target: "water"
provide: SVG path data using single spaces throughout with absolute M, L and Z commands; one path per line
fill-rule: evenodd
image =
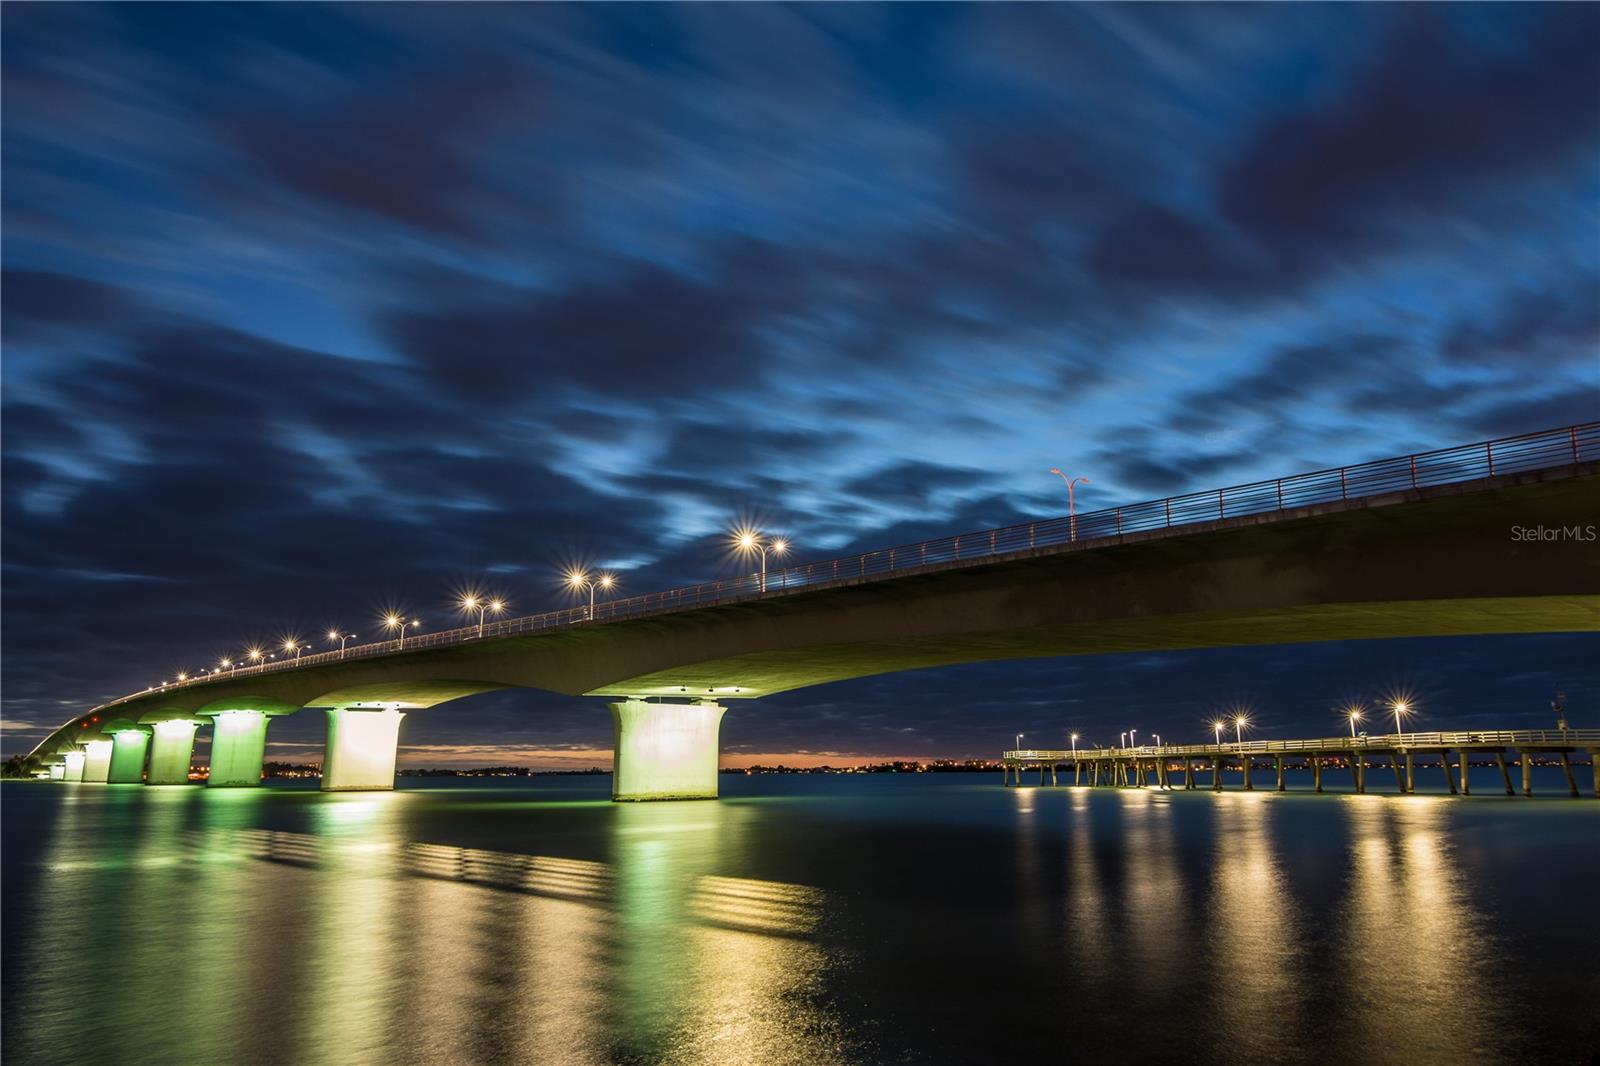
M 1344 796 L 1002 788 L 996 775 L 724 777 L 722 802 L 612 805 L 607 777 L 415 782 L 393 793 L 325 795 L 304 787 L 228 790 L 16 783 L 3 788 L 4 1057 L 8 1062 L 158 1064 L 453 1062 L 636 1063 L 990 1062 L 1114 1056 L 1116 1061 L 1345 1062 L 1577 1061 L 1600 1048 L 1599 800 L 1553 798 L 1560 773 L 1539 772 L 1547 798 Z

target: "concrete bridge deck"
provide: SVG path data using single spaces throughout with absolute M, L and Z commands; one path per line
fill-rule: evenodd
M 1170 788 L 1173 767 L 1181 771 L 1184 789 L 1195 789 L 1195 761 L 1212 770 L 1212 789 L 1222 790 L 1222 766 L 1232 763 L 1241 766 L 1244 789 L 1253 789 L 1252 769 L 1263 758 L 1272 761 L 1276 791 L 1285 791 L 1286 760 L 1296 759 L 1313 770 L 1314 791 L 1321 793 L 1323 770 L 1331 765 L 1350 770 L 1358 794 L 1366 791 L 1366 774 L 1374 757 L 1387 756 L 1395 773 L 1397 792 L 1414 792 L 1417 755 L 1436 756 L 1453 795 L 1458 792 L 1457 778 L 1451 771 L 1449 753 L 1458 754 L 1459 793 L 1470 794 L 1468 763 L 1473 755 L 1494 755 L 1506 795 L 1515 794 L 1504 753 L 1514 751 L 1521 763 L 1523 795 L 1532 796 L 1531 770 L 1533 754 L 1555 754 L 1564 770 L 1570 796 L 1580 795 L 1569 757 L 1580 750 L 1589 754 L 1594 781 L 1593 795 L 1600 798 L 1600 729 L 1562 730 L 1482 730 L 1402 733 L 1368 736 L 1108 748 L 1018 749 L 1002 752 L 1004 783 L 1021 786 L 1023 770 L 1039 770 L 1041 786 L 1047 772 L 1055 785 L 1058 768 L 1069 767 L 1078 786 L 1087 772 L 1091 786 L 1146 787 L 1153 779 L 1157 787 Z

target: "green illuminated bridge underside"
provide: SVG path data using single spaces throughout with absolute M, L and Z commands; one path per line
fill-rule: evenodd
M 1114 538 L 1087 551 L 1082 544 L 1026 551 L 984 564 L 940 564 L 888 577 L 640 618 L 590 624 L 213 681 L 139 696 L 108 708 L 102 729 L 248 708 L 276 716 L 309 707 L 389 706 L 424 708 L 476 693 L 518 687 L 594 696 L 742 699 L 869 675 L 974 661 L 1352 639 L 1597 630 L 1600 626 L 1600 552 L 1580 538 L 1535 541 L 1514 537 L 1513 527 L 1573 527 L 1595 522 L 1600 463 L 1588 463 Z M 85 739 L 74 721 L 40 747 L 40 753 Z

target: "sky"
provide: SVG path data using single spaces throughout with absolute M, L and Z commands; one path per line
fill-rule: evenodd
M 1593 419 L 1600 402 L 1600 7 L 1582 4 L 1366 5 L 118 5 L 6 3 L 0 49 L 3 616 L 0 745 L 11 756 L 87 707 L 269 640 L 341 627 L 369 636 L 386 605 L 449 627 L 455 589 L 487 588 L 525 614 L 566 603 L 558 575 L 571 562 L 614 568 L 630 595 L 735 573 L 725 532 L 741 521 L 790 536 L 799 561 L 1063 513 L 1058 466 L 1090 479 L 1077 503 L 1088 509 Z M 723 722 L 724 764 L 995 756 L 1012 738 L 1113 740 L 1123 728 L 1197 741 L 1219 708 L 1250 707 L 1258 737 L 1331 735 L 1341 701 L 1411 692 L 1423 728 L 1551 725 L 1550 694 L 1564 688 L 1575 724 L 1600 724 L 1600 657 L 1592 634 L 1326 644 L 979 664 L 838 683 L 739 705 Z M 611 724 L 601 702 L 522 690 L 478 696 L 407 717 L 401 765 L 609 765 Z M 319 761 L 323 722 L 314 711 L 273 722 L 269 758 Z

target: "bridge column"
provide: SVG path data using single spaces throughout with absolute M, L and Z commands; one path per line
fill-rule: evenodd
M 390 790 L 394 788 L 398 732 L 404 713 L 395 708 L 327 708 L 327 731 L 321 782 L 322 791 Z
M 247 710 L 221 711 L 213 717 L 213 735 L 207 785 L 211 787 L 256 787 L 261 783 L 267 716 L 259 711 Z
M 165 785 L 186 785 L 192 760 L 194 738 L 200 722 L 189 719 L 175 719 L 156 723 L 153 728 L 147 784 L 152 786 Z
M 1276 790 L 1280 792 L 1285 791 L 1284 758 L 1282 754 L 1277 754 L 1275 758 L 1276 784 Z
M 111 757 L 114 743 L 111 739 L 84 742 L 85 758 L 82 780 L 89 783 L 105 783 L 108 779 Z
M 1397 791 L 1403 794 L 1407 791 L 1402 769 L 1400 754 L 1397 750 L 1391 750 L 1390 754 L 1397 786 Z
M 1322 766 L 1323 760 L 1320 754 L 1313 754 L 1310 759 L 1313 773 L 1314 788 L 1314 792 L 1319 794 L 1323 792 L 1322 775 Z
M 1365 788 L 1364 784 L 1365 756 L 1364 750 L 1352 750 L 1350 764 L 1357 794 L 1364 794 Z
M 85 753 L 81 751 L 68 751 L 63 754 L 63 780 L 70 782 L 82 782 L 86 759 Z
M 113 746 L 107 777 L 108 783 L 143 783 L 145 768 L 145 760 L 150 740 L 150 733 L 143 729 L 124 729 L 113 733 Z
M 1600 748 L 1590 748 L 1589 752 L 1593 777 L 1594 791 L 1595 798 L 1600 798 Z
M 1470 786 L 1469 765 L 1471 752 L 1464 748 L 1459 750 L 1460 793 L 1465 796 L 1470 795 Z
M 1569 754 L 1568 750 L 1560 750 L 1559 756 L 1569 791 L 1569 795 L 1573 798 L 1578 798 L 1579 792 L 1571 767 Z
M 1223 788 L 1221 772 L 1221 755 L 1220 752 L 1213 756 L 1212 763 L 1212 776 L 1213 780 L 1212 785 L 1214 791 L 1221 791 Z
M 1184 786 L 1186 790 L 1193 790 L 1196 786 L 1191 756 L 1184 756 Z
M 1522 774 L 1522 789 L 1525 797 L 1531 797 L 1532 793 L 1531 784 L 1531 753 L 1523 750 L 1520 755 Z
M 1405 766 L 1404 783 L 1401 791 L 1407 794 L 1414 793 L 1414 754 L 1412 750 L 1407 749 L 1404 756 Z
M 1243 765 L 1243 787 L 1247 790 L 1253 790 L 1253 785 L 1251 777 L 1251 768 L 1252 758 L 1247 754 L 1242 754 L 1241 760 Z
M 637 698 L 609 705 L 613 717 L 615 733 L 613 799 L 620 801 L 684 799 L 715 799 L 718 794 L 719 724 L 726 708 L 709 699 L 690 704 L 647 703 Z
M 1449 792 L 1452 796 L 1458 794 L 1455 778 L 1451 770 L 1449 759 L 1449 751 L 1445 750 L 1440 752 L 1441 762 L 1441 766 L 1445 776 Z M 1462 762 L 1465 768 L 1465 758 L 1463 757 Z
M 1503 749 L 1496 749 L 1494 753 L 1498 769 L 1502 778 L 1506 796 L 1514 795 L 1514 790 L 1511 778 L 1505 762 Z
M 64 780 L 65 776 L 65 765 L 60 762 L 55 764 L 50 764 L 47 769 L 50 780 Z

